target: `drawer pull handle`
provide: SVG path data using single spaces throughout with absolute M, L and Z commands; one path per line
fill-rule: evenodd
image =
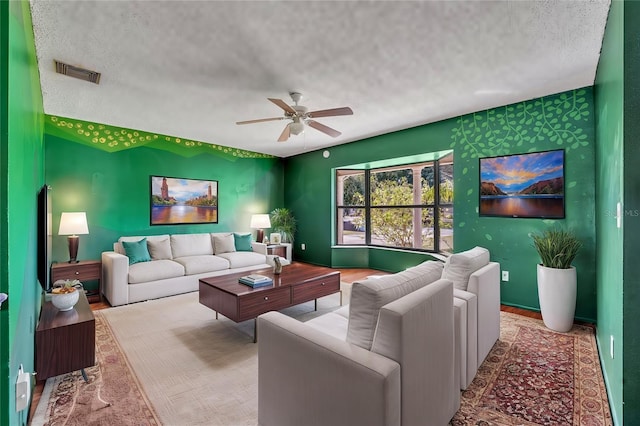
M 270 300 L 269 299 L 268 296 L 265 296 L 264 299 L 266 301 Z
M 321 286 L 325 286 L 325 283 L 323 282 L 322 281 Z
M 79 271 L 76 271 L 75 274 L 78 275 L 79 275 Z

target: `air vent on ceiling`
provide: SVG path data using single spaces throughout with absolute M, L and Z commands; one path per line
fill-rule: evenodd
M 56 67 L 56 72 L 65 75 L 83 80 L 94 83 L 99 84 L 101 73 L 70 65 L 54 59 Z

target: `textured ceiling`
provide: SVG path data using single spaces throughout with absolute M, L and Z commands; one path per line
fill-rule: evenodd
M 190 139 L 285 157 L 460 115 L 593 84 L 610 1 L 297 1 L 293 2 L 205 1 L 31 1 L 32 13 L 45 113 Z M 287 121 L 276 121 L 238 126 L 235 121 L 282 116 L 282 110 L 266 99 L 279 97 L 291 105 L 290 90 L 303 93 L 301 104 L 312 110 L 349 106 L 355 113 L 351 116 L 320 118 L 316 120 L 343 133 L 334 139 L 311 128 L 285 142 L 276 142 Z M 99 85 L 55 73 L 54 59 L 103 73 Z

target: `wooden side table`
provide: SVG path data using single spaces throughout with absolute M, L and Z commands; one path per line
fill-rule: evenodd
M 61 312 L 49 301 L 43 303 L 39 321 L 36 331 L 36 368 L 38 380 L 42 380 L 55 376 L 78 370 L 82 371 L 83 377 L 87 380 L 83 369 L 95 365 L 95 319 L 84 292 L 80 292 L 79 299 L 74 308 L 69 311 Z
M 102 296 L 101 261 L 97 260 L 87 260 L 74 263 L 54 263 L 51 267 L 51 278 L 53 282 L 60 280 L 71 279 L 69 280 L 77 279 L 82 282 L 87 281 L 97 280 L 99 284 L 97 293 L 94 292 L 86 294 L 89 302 L 102 302 Z
M 279 244 L 267 244 L 267 254 L 274 255 L 287 259 L 287 260 L 292 261 L 291 256 L 291 248 L 292 248 L 290 243 L 283 243 Z
M 282 245 L 268 245 L 267 248 L 267 253 L 271 255 L 276 255 L 283 258 L 286 258 L 286 247 Z

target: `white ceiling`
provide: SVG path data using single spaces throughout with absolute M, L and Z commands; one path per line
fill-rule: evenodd
M 45 113 L 190 139 L 285 157 L 486 109 L 593 84 L 610 0 L 576 1 L 198 1 L 54 1 L 32 0 L 32 15 Z M 311 128 L 283 143 L 276 142 L 287 121 L 276 121 L 238 126 L 235 121 L 282 116 L 282 110 L 266 98 L 280 98 L 292 105 L 288 92 L 298 91 L 305 95 L 301 103 L 313 110 L 349 106 L 355 115 L 321 118 L 316 121 L 343 132 L 335 139 Z M 99 85 L 55 73 L 54 59 L 103 73 Z

